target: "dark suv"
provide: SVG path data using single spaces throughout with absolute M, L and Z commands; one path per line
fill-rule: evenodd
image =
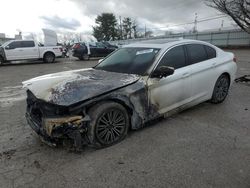
M 83 42 L 78 42 L 80 43 L 75 43 L 72 48 L 72 54 L 73 56 L 78 58 L 81 60 L 87 60 L 91 57 L 104 57 L 106 56 L 118 48 L 119 47 L 109 44 L 111 43 L 105 42 L 98 42 L 90 43 L 89 45 L 90 49 L 90 53 L 88 56 L 88 50 L 86 44 Z

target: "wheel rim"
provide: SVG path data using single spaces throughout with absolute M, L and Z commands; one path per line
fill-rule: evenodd
M 96 137 L 99 142 L 104 145 L 108 145 L 116 142 L 120 140 L 124 135 L 124 133 L 126 129 L 126 120 L 125 116 L 123 112 L 117 109 L 113 109 L 103 113 L 100 117 L 97 122 L 95 131 Z
M 49 63 L 53 61 L 54 57 L 51 55 L 47 55 L 46 60 L 48 61 L 46 62 L 50 62 Z
M 224 77 L 220 79 L 217 85 L 216 92 L 216 98 L 220 101 L 224 100 L 224 99 L 227 95 L 229 86 L 228 79 L 225 77 Z

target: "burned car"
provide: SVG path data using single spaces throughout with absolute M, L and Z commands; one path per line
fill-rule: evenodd
M 112 145 L 124 139 L 129 129 L 135 130 L 144 126 L 146 122 L 151 120 L 195 105 L 202 102 L 209 100 L 213 103 L 219 103 L 223 102 L 227 95 L 230 86 L 235 77 L 237 67 L 234 59 L 234 55 L 205 42 L 189 40 L 172 40 L 170 41 L 148 41 L 141 43 L 127 45 L 116 51 L 92 68 L 62 72 L 42 76 L 23 82 L 24 87 L 27 88 L 27 109 L 26 116 L 28 123 L 43 140 L 54 145 L 65 139 L 72 140 L 75 147 L 79 148 L 85 145 L 92 145 L 98 147 L 104 147 Z

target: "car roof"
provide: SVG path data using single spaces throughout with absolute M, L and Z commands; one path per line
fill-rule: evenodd
M 196 40 L 182 39 L 156 39 L 154 40 L 147 40 L 134 43 L 126 45 L 124 45 L 125 49 L 127 47 L 137 47 L 154 48 L 159 48 L 161 49 L 168 48 L 175 45 L 187 43 L 194 43 L 209 44 L 203 41 Z

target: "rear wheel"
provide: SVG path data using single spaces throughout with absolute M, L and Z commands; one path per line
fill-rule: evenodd
M 104 102 L 106 103 L 101 103 L 97 105 L 90 109 L 89 114 L 91 119 L 90 126 L 88 133 L 90 140 L 92 145 L 98 148 L 110 146 L 119 142 L 125 138 L 127 134 L 129 125 L 129 117 L 127 112 L 125 108 L 121 105 L 117 103 L 113 102 Z
M 224 74 L 220 76 L 216 82 L 216 84 L 215 84 L 213 93 L 212 97 L 211 102 L 215 104 L 223 102 L 225 99 L 227 97 L 230 84 L 230 80 L 228 76 Z
M 80 60 L 89 60 L 89 55 L 87 54 L 82 54 L 82 57 L 81 55 Z
M 55 55 L 54 54 L 49 52 L 50 53 L 47 53 L 45 54 L 43 59 L 45 63 L 53 63 L 55 60 Z

